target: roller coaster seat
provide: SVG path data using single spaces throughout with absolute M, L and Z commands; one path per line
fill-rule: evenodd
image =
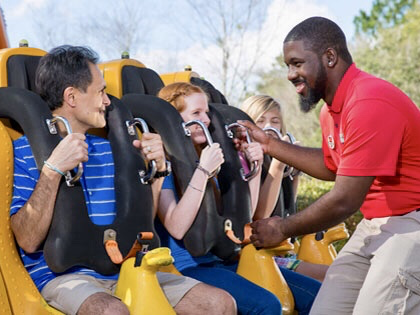
M 165 85 L 157 73 L 153 70 L 145 67 L 145 65 L 138 61 L 133 59 L 119 59 L 99 64 L 98 65 L 104 76 L 104 78 L 107 83 L 106 93 L 107 93 L 120 98 L 124 95 L 130 93 L 135 93 L 152 95 L 156 96 L 159 90 Z
M 46 52 L 40 49 L 28 47 L 21 47 L 17 48 L 8 48 L 0 50 L 0 87 L 11 87 L 11 86 L 24 88 L 35 92 L 35 72 L 39 61 L 42 56 L 46 54 Z
M 0 257 L 0 314 L 63 314 L 47 304 L 42 297 L 22 263 L 18 253 L 15 240 L 11 229 L 9 212 L 13 189 L 13 154 L 12 141 L 23 134 L 22 128 L 13 121 L 3 117 L 0 122 L 0 142 L 2 147 L 0 154 L 0 178 L 3 184 L 1 188 L 2 206 L 0 210 L 0 249 L 2 253 Z M 45 52 L 35 49 L 19 48 L 8 50 L 0 51 L 0 63 L 2 67 L 0 70 L 3 78 L 22 78 L 21 80 L 7 81 L 3 79 L 1 92 L 2 108 L 7 108 L 8 101 L 3 97 L 11 91 L 26 94 L 29 86 L 32 90 L 37 62 Z M 148 297 L 157 297 L 154 292 L 162 294 L 156 279 L 152 288 L 147 281 L 138 286 L 142 288 L 147 284 Z M 16 55 L 20 58 L 14 58 L 13 65 L 8 67 L 7 59 Z M 172 313 L 170 306 L 164 305 L 164 309 L 170 311 L 156 314 L 167 314 Z M 157 300 L 153 299 L 143 304 L 143 308 Z M 13 71 L 13 76 L 4 76 L 6 71 Z M 1 116 L 9 118 L 7 109 Z M 166 299 L 159 301 L 160 306 L 167 303 Z M 127 280 L 119 288 L 127 288 Z M 25 101 L 26 99 L 19 96 L 15 99 Z M 137 269 L 136 274 L 141 274 L 144 272 Z M 153 274 L 149 272 L 148 280 L 152 278 Z M 13 87 L 8 87 L 8 82 L 12 82 Z M 145 314 L 137 311 L 132 314 Z M 7 129 L 3 121 L 8 125 Z M 162 263 L 161 259 L 156 263 Z M 17 126 L 17 131 L 13 128 Z M 168 256 L 166 260 L 172 257 Z
M 190 144 L 185 143 L 181 139 L 186 137 L 184 131 L 179 132 L 179 139 L 175 136 L 181 125 L 182 119 L 178 113 L 171 113 L 176 117 L 165 123 L 163 127 L 159 127 L 171 112 L 175 110 L 167 103 L 160 99 L 156 100 L 154 95 L 144 95 L 144 90 L 135 82 L 140 81 L 136 70 L 124 73 L 122 72 L 123 66 L 127 62 L 131 64 L 136 62 L 128 59 L 122 59 L 108 63 L 100 64 L 103 69 L 109 68 L 107 64 L 114 64 L 114 71 L 108 71 L 108 77 L 106 71 L 104 71 L 104 76 L 107 83 L 107 92 L 117 94 L 123 93 L 122 101 L 127 102 L 134 116 L 144 118 L 154 130 L 160 133 L 172 163 L 172 167 L 175 173 L 178 175 L 177 181 L 184 181 L 179 179 L 180 175 L 187 176 L 187 169 L 193 172 L 196 166 L 196 162 L 197 158 L 195 150 L 191 150 L 184 148 L 179 157 L 171 154 L 171 148 L 171 142 L 178 141 L 180 145 L 192 146 L 191 141 L 187 139 Z M 216 236 L 212 234 L 211 236 L 205 236 L 210 242 L 201 242 L 197 240 L 201 238 L 196 233 L 196 237 L 190 237 L 193 233 L 188 232 L 183 242 L 187 242 L 191 245 L 187 247 L 194 256 L 206 254 L 209 249 L 210 244 L 216 241 Z M 237 252 L 237 246 L 232 243 L 232 249 L 226 250 L 222 250 L 224 253 L 219 252 L 219 255 L 223 255 L 236 256 Z M 156 86 L 158 82 L 152 77 L 143 76 L 141 85 L 146 85 L 151 84 L 147 81 L 152 81 L 152 85 Z M 214 197 L 209 197 L 210 192 L 206 197 L 202 204 L 210 204 L 214 202 Z M 174 123 L 179 120 L 179 127 L 174 126 L 172 132 L 167 136 L 164 135 Z M 193 229 L 202 234 L 204 227 L 199 225 L 200 220 L 197 218 L 195 222 L 200 228 Z M 120 82 L 118 90 L 108 90 L 108 87 L 113 87 L 116 85 L 112 82 Z M 205 223 L 208 219 L 208 215 L 203 214 L 203 211 L 199 211 L 199 217 L 203 217 Z M 157 110 L 157 113 L 151 114 L 156 111 L 156 106 L 163 106 L 166 110 L 164 116 L 162 109 Z M 130 91 L 121 87 L 129 85 L 133 88 Z M 178 164 L 182 165 L 182 169 L 177 172 L 175 172 Z M 223 224 L 220 224 L 223 238 L 226 237 L 223 230 Z M 235 156 L 237 157 L 238 171 L 240 163 L 235 150 Z M 231 150 L 233 150 L 231 139 L 228 139 Z M 140 63 L 137 63 L 137 70 L 141 70 Z M 221 218 L 217 218 L 212 214 L 213 219 L 220 221 Z M 191 244 L 200 244 L 199 248 Z M 213 212 L 211 209 L 215 208 L 209 206 L 209 211 Z M 179 186 L 180 187 L 185 188 L 181 183 Z M 223 125 L 220 130 L 225 130 Z M 239 235 L 244 233 L 240 230 Z M 189 183 L 189 179 L 184 184 Z M 239 229 L 236 225 L 235 230 Z M 204 226 L 209 227 L 206 223 Z M 151 97 L 146 99 L 143 97 Z M 196 247 L 195 251 L 192 247 Z M 226 133 L 224 138 L 227 138 Z M 241 221 L 246 220 L 241 218 Z M 164 106 L 165 104 L 170 107 Z M 245 200 L 243 197 L 241 200 Z M 227 207 L 229 210 L 231 207 Z M 233 254 L 227 254 L 228 252 Z M 187 157 L 187 152 L 189 152 Z M 222 171 L 223 174 L 223 166 Z
M 0 169 L 0 178 L 2 182 L 0 195 L 2 199 L 0 213 L 0 249 L 2 253 L 0 256 L 0 269 L 3 285 L 6 294 L 1 296 L 1 304 L 5 305 L 9 303 L 10 314 L 62 314 L 49 306 L 42 297 L 22 263 L 18 252 L 13 234 L 11 230 L 9 213 L 13 187 L 13 150 L 10 136 L 4 125 L 0 121 L 0 137 L 1 139 L 0 162 L 2 166 Z
M 164 139 L 173 139 L 174 135 L 177 134 L 175 124 L 175 117 L 166 121 L 169 117 L 170 112 L 175 110 L 169 104 L 155 97 L 147 95 L 137 95 L 129 94 L 122 97 L 122 101 L 128 105 L 135 116 L 144 118 L 154 129 L 160 133 L 172 162 L 175 174 L 183 174 L 180 180 L 181 186 L 186 186 L 195 167 L 195 157 L 190 164 L 188 150 L 181 150 L 178 158 L 177 152 L 183 147 L 180 142 L 183 137 L 181 131 L 179 139 L 177 138 L 178 146 Z M 270 290 L 278 296 L 286 307 L 284 311 L 287 314 L 293 314 L 293 298 L 276 265 L 272 257 L 275 253 L 268 251 L 256 251 L 254 245 L 247 245 L 248 250 L 241 255 L 242 265 L 240 269 L 240 274 L 252 281 Z M 231 123 L 239 119 L 250 119 L 246 117 L 239 116 L 238 109 L 222 104 L 211 104 L 212 120 L 213 124 L 219 124 L 212 134 L 218 143 L 225 133 L 224 124 L 229 122 Z M 196 234 L 191 234 L 191 243 L 186 244 L 187 250 L 196 249 L 198 253 L 203 248 L 207 248 L 204 242 L 196 241 L 201 238 Z M 212 214 L 205 215 L 207 223 L 204 225 L 207 229 L 214 213 L 215 206 L 209 201 L 208 206 L 204 200 L 201 206 L 205 205 L 209 209 L 213 209 Z M 245 204 L 245 198 L 244 190 L 240 188 L 241 193 L 239 197 Z M 202 223 L 201 208 L 199 214 L 196 219 L 196 223 Z M 263 269 L 266 277 L 258 276 L 258 270 Z M 177 170 L 177 159 L 183 159 L 179 166 L 183 169 Z M 198 230 L 200 234 L 205 234 L 204 229 L 202 224 Z M 264 258 L 255 260 L 254 255 Z M 243 203 L 241 209 L 247 209 L 246 205 Z M 222 176 L 222 169 L 218 176 L 220 180 Z M 230 241 L 223 235 L 224 240 L 229 243 Z M 229 187 L 235 184 L 237 188 L 239 184 L 234 182 Z M 116 76 L 122 72 L 113 72 Z M 228 167 L 229 170 L 233 171 L 234 167 Z M 250 264 L 242 263 L 249 260 Z M 231 144 L 231 139 L 225 140 Z M 212 195 L 206 193 L 205 197 Z M 189 232 L 195 231 L 193 227 Z M 236 150 L 233 154 L 237 157 Z M 266 281 L 270 278 L 272 282 Z M 187 237 L 184 240 L 190 241 Z M 172 266 L 172 273 L 175 268 Z M 226 207 L 229 209 L 236 207 Z M 193 77 L 192 79 L 201 79 Z M 223 115 L 225 120 L 221 119 Z M 120 79 L 112 79 L 119 81 Z M 161 114 L 165 111 L 165 115 Z M 211 223 L 216 223 L 217 220 Z
M 35 92 L 35 74 L 36 68 L 41 57 L 46 54 L 46 51 L 37 48 L 27 47 L 20 47 L 18 48 L 6 48 L 0 50 L 0 87 L 18 87 L 27 89 Z M 18 126 L 12 126 L 12 122 L 7 119 L 1 118 L 0 119 L 8 131 L 13 140 L 19 138 L 22 134 L 22 132 Z
M 49 306 L 42 297 L 23 265 L 21 261 L 10 225 L 10 218 L 9 214 L 12 195 L 13 183 L 13 154 L 12 141 L 18 138 L 23 134 L 20 129 L 14 129 L 11 122 L 7 119 L 2 118 L 0 122 L 0 137 L 1 139 L 0 162 L 2 166 L 0 169 L 0 176 L 2 183 L 0 195 L 2 199 L 0 213 L 0 249 L 2 253 L 0 257 L 0 289 L 1 293 L 0 308 L 7 314 L 62 314 Z M 41 49 L 23 47 L 17 48 L 8 48 L 0 50 L 0 87 L 4 87 L 13 86 L 27 89 L 34 90 L 34 82 L 35 72 L 39 59 L 47 53 Z

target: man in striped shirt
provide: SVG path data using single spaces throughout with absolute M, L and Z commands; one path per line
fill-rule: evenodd
M 84 47 L 62 46 L 54 49 L 40 60 L 36 76 L 36 86 L 42 98 L 46 101 L 54 115 L 64 116 L 72 126 L 73 133 L 68 135 L 58 126 L 63 139 L 53 151 L 39 173 L 36 166 L 32 151 L 26 136 L 14 141 L 15 166 L 13 199 L 10 212 L 12 229 L 16 238 L 24 265 L 41 293 L 48 303 L 66 314 L 129 314 L 127 307 L 118 299 L 113 296 L 118 275 L 105 276 L 85 268 L 74 267 L 62 274 L 58 274 L 49 269 L 44 257 L 42 245 L 47 235 L 52 219 L 56 197 L 62 175 L 82 163 L 84 172 L 80 180 L 84 193 L 89 216 L 94 224 L 105 225 L 112 223 L 116 215 L 116 208 L 114 186 L 114 163 L 109 141 L 95 136 L 85 134 L 89 128 L 101 128 L 105 126 L 105 108 L 111 104 L 105 90 L 105 82 L 96 64 L 98 59 L 94 52 Z M 178 314 L 196 314 L 201 311 L 210 314 L 236 314 L 236 307 L 233 299 L 227 292 L 204 284 L 190 278 L 164 273 L 158 273 L 158 279 L 167 298 Z M 165 157 L 160 135 L 148 133 L 144 134 L 141 142 L 137 140 L 132 144 L 144 153 L 147 159 L 156 161 L 157 171 L 162 172 L 166 169 Z M 156 179 L 152 185 L 155 194 L 160 191 L 162 179 Z

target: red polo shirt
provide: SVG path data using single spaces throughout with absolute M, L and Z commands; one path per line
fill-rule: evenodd
M 326 166 L 338 175 L 343 176 L 377 176 L 372 185 L 361 208 L 366 219 L 404 214 L 420 207 L 420 111 L 412 101 L 401 91 L 390 83 L 368 74 L 360 70 L 353 64 L 346 72 L 337 90 L 331 105 L 325 104 L 321 110 L 320 121 L 322 130 L 324 159 Z

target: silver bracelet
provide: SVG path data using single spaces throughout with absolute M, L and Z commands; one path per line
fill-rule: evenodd
M 199 164 L 197 164 L 197 169 L 198 169 L 203 172 L 208 176 L 208 178 L 212 177 L 212 175 L 209 171 L 204 168 Z
M 60 170 L 53 165 L 46 161 L 44 161 L 44 165 L 45 165 L 50 169 L 58 173 L 63 176 L 65 176 L 65 173 Z
M 189 183 L 188 186 L 195 190 L 200 192 L 203 193 L 204 191 L 197 188 L 193 186 Z

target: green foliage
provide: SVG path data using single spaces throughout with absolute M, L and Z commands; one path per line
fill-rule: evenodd
M 323 195 L 331 190 L 334 185 L 334 182 L 329 182 L 318 180 L 306 175 L 300 177 L 298 189 L 297 204 L 298 211 L 303 210 L 318 199 Z M 345 220 L 345 223 L 350 235 L 353 233 L 357 225 L 363 217 L 359 210 L 356 213 Z M 339 251 L 343 247 L 347 240 L 341 240 L 334 244 L 336 250 Z
M 304 174 L 299 179 L 298 193 L 297 200 L 297 209 L 298 211 L 302 210 L 311 204 L 318 199 L 323 195 L 331 190 L 334 185 L 334 182 L 331 182 L 319 180 Z
M 396 26 L 386 29 L 382 29 L 378 31 L 376 40 L 372 43 L 366 39 L 359 38 L 359 41 L 355 44 L 353 56 L 355 61 L 360 68 L 375 75 L 391 82 L 408 94 L 417 105 L 420 106 L 420 91 L 418 88 L 418 82 L 420 75 L 420 38 L 418 35 L 420 32 L 420 5 L 415 5 L 406 14 L 406 21 Z
M 370 14 L 360 9 L 359 15 L 354 18 L 354 25 L 355 23 L 357 33 L 363 33 L 375 37 L 378 31 L 378 30 L 393 27 L 408 20 L 405 15 L 406 15 L 407 11 L 411 9 L 416 4 L 417 0 L 374 0 Z

